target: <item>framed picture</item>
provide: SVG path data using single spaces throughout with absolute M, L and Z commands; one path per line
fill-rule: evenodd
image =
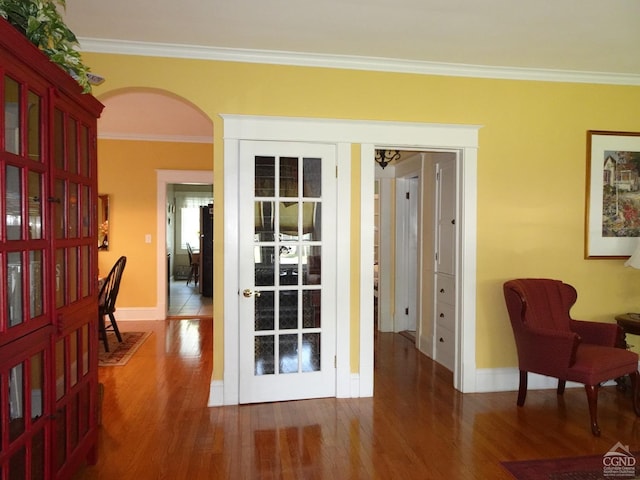
M 587 131 L 587 176 L 585 234 L 585 258 L 624 258 L 630 256 L 634 251 L 640 238 L 640 133 L 601 131 Z

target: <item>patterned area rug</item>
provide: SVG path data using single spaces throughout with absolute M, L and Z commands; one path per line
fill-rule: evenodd
M 107 332 L 107 337 L 109 345 L 109 352 L 105 352 L 102 339 L 99 340 L 99 366 L 124 366 L 138 349 L 151 334 L 151 332 L 120 332 L 123 340 L 120 344 L 113 332 Z
M 595 455 L 591 456 L 525 461 L 502 462 L 502 464 L 513 476 L 516 480 L 599 480 L 603 479 L 612 480 L 621 480 L 638 479 L 638 468 L 633 469 L 634 473 L 628 474 L 621 472 L 613 475 L 605 473 L 603 462 L 603 455 Z

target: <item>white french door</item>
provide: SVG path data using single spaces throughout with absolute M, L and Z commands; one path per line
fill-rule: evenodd
M 239 308 L 239 357 L 240 368 L 239 403 L 250 403 L 336 396 L 335 354 L 336 350 L 336 153 L 334 145 L 297 143 L 240 141 L 239 163 Z

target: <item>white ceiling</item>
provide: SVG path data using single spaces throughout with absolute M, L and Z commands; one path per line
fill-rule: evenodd
M 383 65 L 415 71 L 454 67 L 461 71 L 469 67 L 490 68 L 498 76 L 508 71 L 523 69 L 540 72 L 561 72 L 580 75 L 596 73 L 625 79 L 621 82 L 640 85 L 640 0 L 634 0 L 422 0 L 67 0 L 65 19 L 85 50 L 122 52 L 134 47 L 136 52 L 157 49 L 155 54 L 213 56 L 228 58 L 279 61 L 304 64 L 362 65 L 365 69 Z

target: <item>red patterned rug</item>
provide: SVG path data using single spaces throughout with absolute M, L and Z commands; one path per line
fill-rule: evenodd
M 594 455 L 590 456 L 538 460 L 502 462 L 502 464 L 517 480 L 598 480 L 602 479 L 611 480 L 623 480 L 638 479 L 638 467 L 617 467 L 610 465 L 614 462 L 604 460 L 606 455 Z M 635 464 L 635 459 L 630 462 Z
M 118 342 L 114 332 L 107 332 L 107 337 L 109 345 L 109 352 L 105 352 L 102 339 L 99 340 L 99 366 L 124 366 L 138 349 L 151 334 L 151 332 L 121 332 L 123 342 Z

